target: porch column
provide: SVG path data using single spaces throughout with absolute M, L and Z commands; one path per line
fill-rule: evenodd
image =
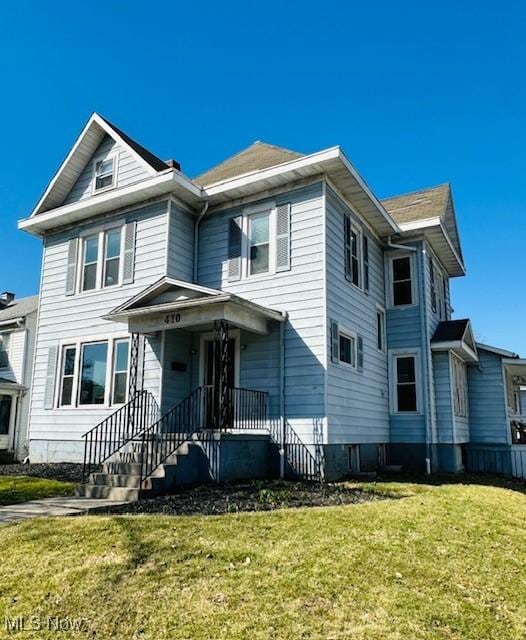
M 214 323 L 214 359 L 218 366 L 214 368 L 214 394 L 215 398 L 214 407 L 214 426 L 221 429 L 229 428 L 232 424 L 232 392 L 228 385 L 228 374 L 230 365 L 228 323 L 224 320 L 216 320 Z
M 129 399 L 134 398 L 137 392 L 143 389 L 143 377 L 140 370 L 141 365 L 144 361 L 144 336 L 138 333 L 131 334 L 130 353 L 129 380 Z

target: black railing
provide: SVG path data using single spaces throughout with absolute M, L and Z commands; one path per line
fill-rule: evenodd
M 222 399 L 219 399 L 213 386 L 202 386 L 195 390 L 181 402 L 165 414 L 156 422 L 144 430 L 140 437 L 142 442 L 141 453 L 141 483 L 153 473 L 167 458 L 175 453 L 179 447 L 207 429 L 266 429 L 267 399 L 269 395 L 265 392 L 236 388 L 227 388 Z M 220 402 L 226 403 L 226 410 L 221 412 L 217 409 Z M 218 426 L 218 415 L 223 415 L 223 424 Z
M 86 481 L 90 474 L 98 469 L 103 462 L 127 443 L 142 433 L 147 426 L 157 421 L 159 417 L 159 407 L 153 395 L 147 390 L 137 391 L 132 399 L 93 428 L 82 436 L 85 440 L 84 447 L 83 480 Z
M 322 469 L 321 464 L 317 457 L 311 453 L 310 449 L 304 443 L 292 427 L 287 422 L 284 426 L 279 424 L 274 424 L 270 430 L 272 437 L 276 444 L 283 448 L 284 461 L 285 467 L 285 476 L 311 481 L 322 482 Z

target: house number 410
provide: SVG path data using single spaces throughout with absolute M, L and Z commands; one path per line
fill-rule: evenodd
M 170 324 L 179 323 L 181 319 L 181 317 L 180 313 L 174 313 L 170 314 L 167 314 L 165 318 L 165 322 L 166 324 Z

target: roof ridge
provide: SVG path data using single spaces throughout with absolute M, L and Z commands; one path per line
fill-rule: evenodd
M 416 195 L 419 194 L 440 189 L 440 188 L 447 187 L 451 189 L 451 182 L 445 182 L 432 186 L 419 189 L 413 191 L 405 192 L 400 194 L 382 198 L 381 197 L 379 201 L 384 202 L 388 200 L 393 200 L 399 198 Z
M 302 153 L 279 145 L 277 145 L 260 140 L 255 140 L 247 149 L 256 144 L 264 145 L 268 147 L 269 147 L 283 151 L 301 156 L 306 155 Z

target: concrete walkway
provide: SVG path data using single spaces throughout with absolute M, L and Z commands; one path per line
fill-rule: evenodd
M 37 517 L 64 516 L 84 515 L 108 506 L 120 505 L 125 503 L 104 499 L 99 499 L 69 496 L 71 497 L 60 497 L 48 498 L 10 505 L 0 507 L 0 525 L 21 521 Z

